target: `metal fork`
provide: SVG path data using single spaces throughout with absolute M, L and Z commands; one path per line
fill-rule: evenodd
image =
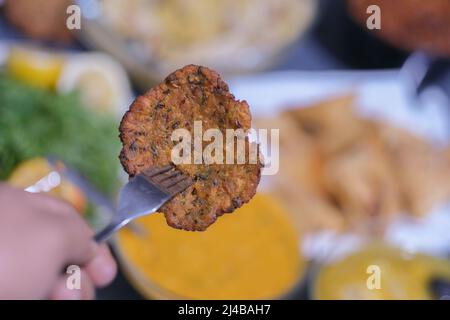
M 110 223 L 102 230 L 95 235 L 95 241 L 99 243 L 107 240 L 114 233 L 126 225 L 131 221 L 139 217 L 156 212 L 162 205 L 174 196 L 189 187 L 193 182 L 190 178 L 184 175 L 172 165 L 168 165 L 163 167 L 154 167 L 132 178 L 122 189 L 119 195 L 118 208 Z

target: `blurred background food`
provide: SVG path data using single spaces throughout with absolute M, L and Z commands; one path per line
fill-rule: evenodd
M 306 231 L 325 229 L 346 230 L 357 230 L 375 234 L 383 231 L 395 217 L 405 212 L 416 217 L 424 216 L 432 210 L 434 206 L 450 200 L 450 162 L 445 155 L 445 149 L 440 148 L 404 129 L 379 121 L 367 119 L 357 115 L 353 96 L 346 95 L 305 106 L 290 108 L 275 117 L 255 119 L 255 126 L 261 128 L 280 128 L 280 171 L 273 179 L 275 192 L 296 212 L 302 216 L 302 224 Z M 319 204 L 324 209 L 318 210 L 315 203 L 311 214 L 305 204 L 311 201 Z M 307 198 L 298 198 L 299 193 L 307 194 Z
M 224 1 L 192 0 L 149 1 L 135 0 L 123 2 L 124 1 L 101 1 L 102 21 L 127 41 L 139 43 L 144 54 L 157 61 L 164 75 L 175 68 L 191 63 L 208 65 L 222 72 L 253 70 L 265 66 L 283 49 L 305 30 L 312 18 L 314 10 L 314 0 L 294 0 L 268 1 L 264 0 Z
M 53 156 L 65 161 L 75 167 L 103 192 L 112 196 L 116 193 L 119 183 L 118 179 L 119 165 L 117 154 L 120 149 L 120 144 L 117 140 L 117 118 L 113 115 L 102 114 L 89 109 L 82 104 L 80 97 L 75 91 L 68 93 L 59 93 L 33 85 L 39 79 L 44 78 L 47 72 L 44 68 L 39 71 L 34 68 L 26 69 L 29 60 L 20 62 L 26 68 L 18 72 L 15 66 L 9 64 L 11 72 L 0 72 L 0 180 L 8 179 L 11 184 L 23 188 L 32 185 L 51 171 L 42 157 Z M 84 204 L 83 195 L 69 183 L 63 182 L 53 193 L 58 195 L 72 203 L 81 211 L 88 211 L 92 213 L 91 207 Z
M 430 53 L 450 57 L 450 3 L 445 0 L 422 1 L 418 0 L 401 0 L 397 1 L 381 0 L 347 0 L 350 13 L 360 24 L 365 25 L 367 18 L 366 9 L 371 5 L 376 5 L 380 7 L 383 17 L 382 21 L 383 25 L 381 30 L 373 30 L 374 34 L 387 41 L 394 46 L 410 51 L 419 50 L 423 50 Z
M 450 286 L 448 258 L 450 251 L 450 120 L 450 43 L 450 8 L 447 0 L 418 1 L 414 0 L 284 0 L 280 1 L 160 0 L 6 0 L 0 1 L 0 180 L 25 190 L 53 171 L 48 155 L 62 160 L 91 182 L 98 192 L 113 201 L 124 177 L 118 161 L 119 148 L 118 129 L 120 119 L 134 97 L 175 69 L 193 62 L 219 70 L 238 99 L 247 99 L 252 109 L 254 127 L 280 129 L 280 169 L 277 175 L 264 177 L 256 198 L 203 233 L 188 233 L 170 229 L 159 214 L 143 218 L 133 228 L 122 230 L 113 243 L 122 271 L 112 285 L 98 292 L 98 298 L 216 298 L 413 299 L 439 299 Z M 94 198 L 65 175 L 57 187 L 48 192 L 71 203 L 96 229 L 109 218 L 109 211 L 88 199 Z M 382 290 L 371 290 L 366 285 L 368 265 L 378 265 L 382 270 Z M 381 30 L 367 30 L 367 6 L 375 4 L 381 8 Z M 81 30 L 67 30 L 68 6 L 74 4 L 81 6 Z
M 387 246 L 381 243 L 374 243 L 338 260 L 325 265 L 316 272 L 314 285 L 312 287 L 312 296 L 316 299 L 338 300 L 343 299 L 358 299 L 397 300 L 419 300 L 437 299 L 441 297 L 435 293 L 436 284 L 450 280 L 450 262 L 446 260 L 435 258 L 421 254 L 414 254 Z M 367 290 L 368 275 L 373 274 L 369 266 L 377 266 L 382 273 L 378 290 Z M 374 280 L 373 285 L 378 285 Z
M 46 40 L 53 40 L 65 42 L 69 42 L 72 38 L 72 34 L 68 29 L 63 27 L 66 21 L 66 9 L 73 2 L 70 0 L 39 0 L 35 1 L 19 0 L 9 0 L 4 2 L 4 13 L 9 22 L 17 28 L 28 35 L 32 38 Z
M 153 215 L 142 218 L 139 222 L 148 232 L 144 238 L 128 230 L 121 231 L 117 240 L 120 256 L 129 266 L 130 275 L 136 285 L 147 297 L 201 299 L 254 299 L 281 298 L 289 294 L 295 285 L 302 280 L 306 269 L 306 263 L 300 252 L 299 233 L 295 227 L 294 218 L 284 209 L 282 204 L 269 194 L 257 194 L 252 202 L 236 211 L 236 214 L 226 215 L 221 224 L 216 224 L 204 232 L 180 232 L 168 227 L 162 215 Z
M 63 67 L 63 58 L 57 54 L 42 50 L 38 50 L 32 47 L 26 48 L 12 47 L 7 57 L 6 66 L 7 71 L 11 74 L 11 76 L 22 82 L 27 83 L 33 86 L 45 89 L 55 89 Z

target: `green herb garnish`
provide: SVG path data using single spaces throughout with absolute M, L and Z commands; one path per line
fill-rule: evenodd
M 119 161 L 117 156 L 120 149 L 120 144 L 117 134 L 118 122 L 112 117 L 101 115 L 83 107 L 77 93 L 59 94 L 31 87 L 11 79 L 4 73 L 0 73 L 0 180 L 7 179 L 16 165 L 29 158 L 51 155 L 63 160 L 76 169 L 102 191 L 111 195 L 117 190 L 118 184 Z

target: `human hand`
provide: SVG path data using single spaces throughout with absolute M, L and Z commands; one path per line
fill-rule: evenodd
M 32 194 L 0 184 L 0 299 L 93 299 L 95 294 L 95 287 L 104 286 L 114 279 L 117 269 L 116 264 L 106 245 L 98 245 L 93 240 L 93 232 L 78 213 L 69 205 L 62 201 L 43 194 Z M 73 264 L 81 267 L 81 289 L 69 290 L 66 285 L 67 277 L 71 275 L 65 273 L 65 268 Z

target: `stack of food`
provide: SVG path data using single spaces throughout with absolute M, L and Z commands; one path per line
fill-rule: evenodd
M 424 216 L 435 206 L 450 198 L 450 162 L 444 152 L 425 140 L 406 131 L 389 124 L 366 119 L 358 116 L 353 107 L 353 97 L 349 95 L 308 106 L 290 109 L 273 118 L 260 118 L 255 121 L 257 128 L 280 128 L 280 172 L 272 179 L 273 189 L 295 213 L 301 216 L 301 227 L 307 232 L 324 229 L 341 230 L 361 230 L 377 233 L 383 230 L 393 218 L 404 212 L 416 217 Z

